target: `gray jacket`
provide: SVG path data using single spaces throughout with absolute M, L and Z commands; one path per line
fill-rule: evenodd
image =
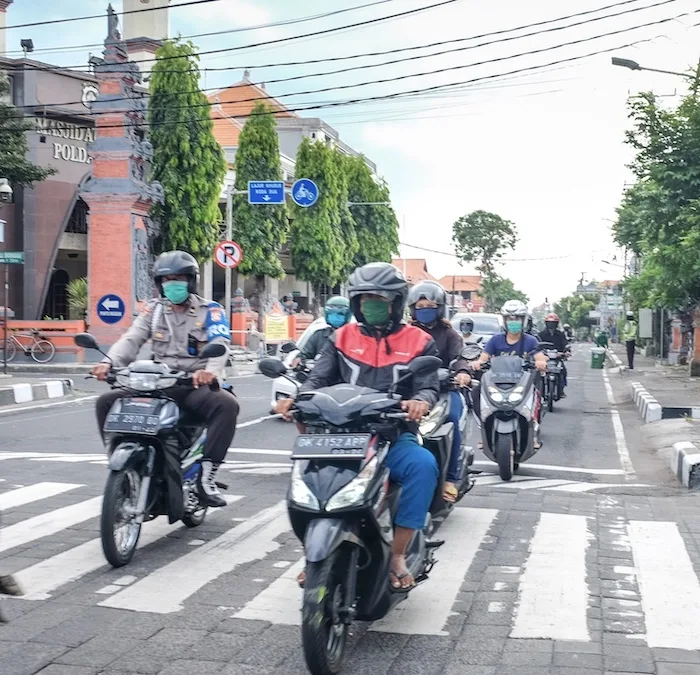
M 230 345 L 230 329 L 223 307 L 217 303 L 191 294 L 186 312 L 176 312 L 167 299 L 150 299 L 125 334 L 109 350 L 108 355 L 115 367 L 125 367 L 135 360 L 142 346 L 150 339 L 154 358 L 175 369 L 187 371 L 204 370 L 223 377 L 228 354 L 215 358 L 204 360 L 196 356 L 208 342 L 219 342 Z

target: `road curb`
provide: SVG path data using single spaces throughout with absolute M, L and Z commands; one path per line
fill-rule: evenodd
M 647 423 L 661 420 L 663 417 L 663 409 L 661 405 L 639 382 L 633 382 L 630 384 L 631 396 L 644 422 Z
M 43 400 L 63 398 L 72 394 L 74 389 L 72 380 L 68 379 L 61 380 L 47 380 L 35 383 L 19 383 L 0 388 L 0 406 L 8 406 Z
M 615 368 L 618 368 L 621 373 L 626 367 L 623 364 L 621 359 L 610 349 L 606 349 L 606 357 L 611 365 Z
M 678 442 L 673 445 L 670 463 L 671 469 L 683 486 L 689 489 L 700 487 L 700 450 L 692 442 L 685 441 Z

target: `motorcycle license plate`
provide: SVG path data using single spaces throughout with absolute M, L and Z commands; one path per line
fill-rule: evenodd
M 363 434 L 331 434 L 301 435 L 296 438 L 292 453 L 292 460 L 305 459 L 317 460 L 322 459 L 343 460 L 341 459 L 355 460 L 362 459 L 365 455 L 371 439 L 371 434 Z
M 151 399 L 132 399 L 123 401 L 120 412 L 109 412 L 103 430 L 110 433 L 135 433 L 147 435 L 156 435 L 159 428 L 159 415 L 155 413 L 158 407 L 159 401 Z

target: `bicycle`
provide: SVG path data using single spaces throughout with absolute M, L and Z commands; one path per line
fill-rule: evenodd
M 56 349 L 51 341 L 42 337 L 38 329 L 31 329 L 31 334 L 9 334 L 7 339 L 4 343 L 0 341 L 0 357 L 5 356 L 7 362 L 11 362 L 16 355 L 18 348 L 22 350 L 25 356 L 30 356 L 36 363 L 47 363 L 52 360 L 55 355 Z M 31 339 L 31 344 L 25 344 L 19 338 Z

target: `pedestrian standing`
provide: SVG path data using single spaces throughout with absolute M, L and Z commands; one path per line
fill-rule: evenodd
M 637 332 L 637 324 L 634 319 L 634 312 L 628 311 L 626 315 L 626 321 L 623 328 L 622 337 L 626 346 L 628 362 L 628 366 L 630 370 L 634 369 L 634 360 Z

